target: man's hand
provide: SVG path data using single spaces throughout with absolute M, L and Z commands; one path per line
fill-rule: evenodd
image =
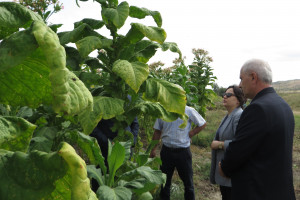
M 200 126 L 198 126 L 193 129 L 188 133 L 190 138 L 191 138 L 195 135 L 199 133 L 201 131 L 206 127 L 206 122 L 205 124 L 199 127 Z
M 221 162 L 219 162 L 219 173 L 222 177 L 229 178 L 227 177 L 226 176 L 223 171 L 221 167 Z
M 156 149 L 152 149 L 152 150 L 149 157 L 152 158 L 156 157 Z
M 159 141 L 161 137 L 162 132 L 159 130 L 155 129 L 152 139 L 153 140 L 157 140 Z M 150 154 L 149 157 L 152 158 L 156 157 L 156 149 L 158 145 L 158 142 L 153 149 L 152 149 Z
M 224 142 L 215 140 L 213 141 L 212 141 L 211 145 L 211 149 L 217 150 L 218 149 L 224 149 Z

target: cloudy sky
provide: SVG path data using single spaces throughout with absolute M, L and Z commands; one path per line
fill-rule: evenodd
M 194 58 L 192 52 L 192 48 L 199 48 L 207 50 L 214 61 L 211 64 L 214 74 L 218 79 L 216 82 L 221 86 L 226 87 L 231 84 L 239 84 L 239 72 L 240 68 L 244 62 L 252 58 L 258 58 L 266 60 L 270 65 L 273 71 L 273 81 L 278 81 L 300 79 L 300 6 L 300 0 L 187 0 L 183 1 L 175 0 L 127 0 L 128 4 L 140 7 L 144 7 L 150 10 L 155 10 L 160 12 L 162 16 L 163 22 L 162 28 L 167 32 L 167 42 L 176 42 L 186 58 L 185 63 L 190 65 Z M 66 24 L 58 31 L 73 30 L 73 22 L 86 18 L 101 19 L 101 10 L 99 4 L 90 0 L 87 2 L 79 2 L 80 8 L 77 7 L 75 1 L 65 0 L 60 0 L 64 5 L 64 10 L 50 17 L 50 22 Z M 167 66 L 171 66 L 173 60 L 179 55 L 169 52 L 164 52 L 158 51 L 157 55 L 152 58 L 149 63 L 157 61 L 162 61 Z M 151 26 L 155 25 L 152 17 L 147 17 L 146 19 L 134 21 Z M 129 28 L 129 23 L 120 30 L 125 34 Z M 99 31 L 105 35 L 105 27 Z

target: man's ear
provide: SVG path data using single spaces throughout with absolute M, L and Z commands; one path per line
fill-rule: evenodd
M 256 73 L 254 72 L 252 72 L 251 75 L 252 76 L 252 80 L 256 79 L 257 81 L 258 78 Z

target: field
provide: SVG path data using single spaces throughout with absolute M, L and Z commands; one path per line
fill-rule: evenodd
M 193 138 L 193 142 L 191 146 L 193 157 L 194 181 L 196 197 L 197 200 L 217 200 L 221 199 L 219 188 L 218 186 L 210 184 L 209 179 L 210 166 L 211 152 L 209 147 L 208 147 L 222 118 L 226 114 L 225 110 L 219 109 L 207 111 L 206 115 L 207 125 L 203 132 L 199 133 L 198 137 Z M 294 113 L 295 119 L 295 131 L 293 151 L 293 162 L 294 184 L 295 191 L 296 195 L 296 199 L 300 199 L 300 100 L 300 93 L 283 93 L 279 95 L 281 95 L 289 104 L 292 108 Z M 183 194 L 183 186 L 179 177 L 176 172 L 173 177 L 171 199 L 174 200 L 180 200 L 184 199 Z

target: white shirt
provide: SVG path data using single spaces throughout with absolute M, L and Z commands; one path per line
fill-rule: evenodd
M 192 122 L 199 127 L 204 125 L 206 122 L 203 118 L 194 108 L 187 106 L 185 108 L 185 114 L 189 117 L 188 119 L 187 126 L 183 129 L 178 127 L 183 123 L 183 120 L 179 118 L 176 120 L 172 122 L 166 122 L 161 119 L 156 119 L 156 121 L 154 125 L 154 129 L 162 131 L 162 133 L 161 138 L 164 145 L 170 148 L 185 148 L 190 146 L 190 143 L 189 132 L 191 129 Z

